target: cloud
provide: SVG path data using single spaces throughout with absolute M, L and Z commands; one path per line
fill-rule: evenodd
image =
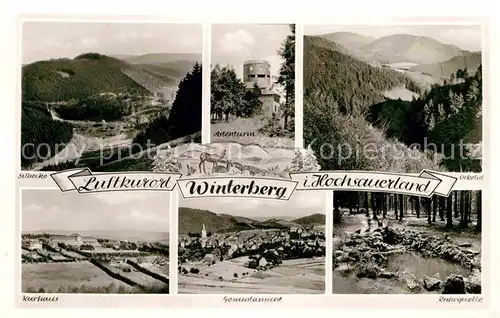
M 109 192 L 92 194 L 95 198 L 107 204 L 117 205 L 122 204 L 133 202 L 149 201 L 156 198 L 157 200 L 159 194 L 151 192 L 147 193 L 143 192 L 131 192 L 126 193 L 120 192 Z M 160 195 L 168 196 L 167 197 L 169 200 L 170 193 L 165 193 Z M 168 205 L 166 208 L 168 209 Z
M 97 38 L 93 37 L 85 37 L 80 40 L 80 45 L 84 48 L 94 48 L 98 47 L 99 43 L 99 41 Z
M 248 55 L 250 51 L 248 47 L 254 45 L 255 41 L 255 37 L 245 30 L 240 29 L 233 32 L 228 32 L 223 35 L 218 41 L 219 45 L 219 49 L 221 53 L 235 53 Z
M 312 193 L 295 192 L 289 201 L 259 200 L 248 198 L 205 198 L 182 200 L 179 202 L 179 206 L 212 211 L 218 214 L 223 213 L 231 215 L 237 215 L 249 217 L 284 216 L 289 216 L 300 217 L 316 213 L 324 213 L 325 209 L 325 194 L 320 192 Z

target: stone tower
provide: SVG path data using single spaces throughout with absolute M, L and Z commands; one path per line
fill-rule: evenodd
M 265 117 L 270 118 L 274 116 L 279 116 L 280 106 L 280 96 L 275 89 L 271 76 L 270 63 L 264 60 L 247 60 L 243 66 L 243 81 L 247 89 L 253 89 L 256 83 L 261 91 L 261 95 L 259 98 L 262 104 L 262 112 Z
M 248 83 L 257 83 L 257 86 L 262 89 L 267 89 L 271 88 L 271 77 L 270 62 L 263 60 L 249 60 L 244 62 L 243 69 L 243 82 Z

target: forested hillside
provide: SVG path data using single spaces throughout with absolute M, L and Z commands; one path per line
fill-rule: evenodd
M 435 151 L 450 157 L 454 151 L 458 156 L 460 142 L 479 143 L 482 138 L 481 134 L 482 84 L 481 68 L 480 66 L 472 76 L 462 70 L 457 70 L 457 75 L 453 75 L 453 81 L 460 80 L 458 84 L 454 83 L 442 86 L 435 86 L 417 99 L 410 102 L 398 100 L 389 100 L 373 106 L 367 118 L 379 128 L 385 127 L 387 136 L 403 141 L 406 145 L 418 144 L 423 148 L 425 139 L 428 144 L 440 145 Z M 479 160 L 472 158 L 457 158 L 453 160 L 447 159 L 442 162 L 447 168 L 453 171 L 480 171 Z
M 40 61 L 27 65 L 22 68 L 22 82 L 23 100 L 54 102 L 55 101 L 67 101 L 73 99 L 85 98 L 92 95 L 104 92 L 127 92 L 145 94 L 150 94 L 147 90 L 121 71 L 130 67 L 130 66 L 124 62 L 107 56 L 94 53 L 88 53 L 76 57 L 73 59 L 60 59 L 45 61 Z
M 444 86 L 434 85 L 430 90 L 424 91 L 403 72 L 397 72 L 389 68 L 375 67 L 342 53 L 342 47 L 325 39 L 306 36 L 304 42 L 304 129 L 305 145 L 311 145 L 317 156 L 322 169 L 348 169 L 405 172 L 418 172 L 422 169 L 442 169 L 454 171 L 480 171 L 480 159 L 469 157 L 467 150 L 461 151 L 466 155 L 461 158 L 458 152 L 462 139 L 474 143 L 480 143 L 482 91 L 481 68 L 473 72 L 460 69 L 444 80 Z M 383 92 L 403 86 L 419 95 L 411 101 L 392 100 L 385 97 Z M 454 151 L 456 155 L 450 160 L 442 156 L 450 156 Z M 437 144 L 434 148 L 428 147 L 429 143 Z M 421 151 L 426 144 L 426 152 Z
M 185 136 L 201 131 L 202 101 L 202 66 L 196 62 L 193 68 L 180 83 L 172 108 L 168 117 L 164 116 L 160 116 L 154 120 L 135 138 L 134 142 L 145 145 L 148 141 L 153 144 L 158 145 L 173 139 Z
M 21 166 L 26 167 L 38 161 L 54 155 L 56 151 L 56 145 L 63 145 L 70 141 L 73 135 L 73 128 L 71 124 L 52 120 L 51 116 L 43 103 L 27 102 L 22 102 L 21 127 L 21 145 L 25 145 L 21 149 L 22 154 L 21 159 Z M 40 145 L 45 145 L 45 147 L 37 147 Z
M 340 112 L 344 114 L 363 114 L 369 106 L 385 100 L 383 92 L 402 85 L 413 92 L 420 92 L 418 85 L 407 77 L 393 70 L 373 67 L 355 58 L 339 52 L 339 46 L 320 38 L 306 36 L 304 40 L 304 84 L 305 96 L 312 96 L 318 93 L 333 99 L 338 103 Z
M 482 62 L 482 56 L 481 52 L 475 52 L 473 53 L 465 54 L 461 56 L 456 56 L 449 60 L 440 63 L 424 64 L 417 65 L 409 69 L 411 70 L 429 74 L 433 76 L 440 77 L 449 77 L 451 73 L 456 73 L 459 69 L 469 73 L 473 75 L 479 66 Z

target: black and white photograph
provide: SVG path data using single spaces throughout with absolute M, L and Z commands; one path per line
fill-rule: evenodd
M 481 294 L 482 190 L 458 190 L 445 197 L 435 195 L 430 198 L 397 194 L 370 192 L 355 192 L 337 191 L 333 193 L 333 294 Z
M 129 192 L 126 196 L 121 193 L 101 193 L 88 195 L 49 189 L 23 189 L 21 193 L 21 259 L 21 289 L 23 293 L 120 294 L 169 294 L 169 257 L 170 195 L 162 193 Z
M 284 202 L 253 199 L 223 198 L 181 199 L 179 204 L 178 225 L 178 293 L 184 294 L 325 294 L 325 193 L 295 193 L 290 200 Z
M 211 82 L 210 115 L 211 120 L 210 133 L 212 143 L 229 142 L 243 144 L 254 144 L 264 147 L 294 148 L 295 82 L 295 24 L 212 24 L 211 29 Z
M 80 167 L 88 167 L 94 171 L 151 171 L 156 151 L 181 143 L 201 140 L 202 94 L 202 44 L 203 36 L 201 24 L 101 22 L 25 21 L 22 25 L 22 53 L 21 152 L 21 170 L 56 171 Z
M 483 105 L 482 52 L 482 25 L 446 25 L 436 24 L 432 25 L 304 25 L 304 58 L 303 62 L 304 80 L 304 145 L 311 145 L 323 170 L 364 170 L 417 173 L 424 169 L 452 172 L 482 172 L 482 109 Z

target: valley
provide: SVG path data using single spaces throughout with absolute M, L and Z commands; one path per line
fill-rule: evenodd
M 173 123 L 160 124 L 165 121 L 173 120 L 170 116 L 176 100 L 181 82 L 188 75 L 201 70 L 197 61 L 201 59 L 201 55 L 193 54 L 147 54 L 138 56 L 126 55 L 123 59 L 96 53 L 79 54 L 75 59 L 56 59 L 31 63 L 23 66 L 23 101 L 21 165 L 27 170 L 57 170 L 81 166 L 97 168 L 108 162 L 145 150 L 177 138 L 181 132 L 166 132 Z M 151 158 L 144 158 L 140 164 L 144 171 L 144 165 L 152 162 Z M 162 131 L 152 128 L 160 125 L 165 126 Z M 175 107 L 181 107 L 182 99 Z M 191 129 L 188 133 L 194 133 L 197 129 Z M 192 107 L 198 106 L 191 101 Z M 199 87 L 201 97 L 201 80 Z M 148 139 L 153 144 L 147 144 Z
M 275 218 L 257 221 L 250 217 L 225 214 L 185 207 L 179 207 L 179 253 L 178 282 L 179 293 L 189 294 L 193 293 L 276 294 L 321 294 L 325 292 L 325 215 L 319 213 L 287 221 L 288 218 Z
M 354 169 L 402 172 L 418 172 L 424 168 L 448 171 L 481 171 L 481 156 L 468 150 L 481 144 L 482 123 L 479 118 L 482 107 L 482 85 L 481 52 L 463 50 L 454 45 L 442 43 L 430 37 L 407 34 L 397 34 L 376 38 L 349 32 L 338 32 L 325 34 L 305 35 L 304 40 L 304 128 L 305 144 L 313 142 L 318 148 L 318 140 L 336 149 L 341 143 L 350 148 L 351 158 L 339 159 L 346 155 L 339 151 L 333 153 L 334 159 L 318 158 L 322 169 Z M 368 145 L 387 150 L 369 153 L 363 150 Z M 456 155 L 461 147 L 463 156 Z M 392 160 L 398 156 L 403 160 Z M 462 140 L 467 145 L 460 146 Z M 332 114 L 325 118 L 324 113 Z M 319 152 L 319 148 L 313 150 Z

